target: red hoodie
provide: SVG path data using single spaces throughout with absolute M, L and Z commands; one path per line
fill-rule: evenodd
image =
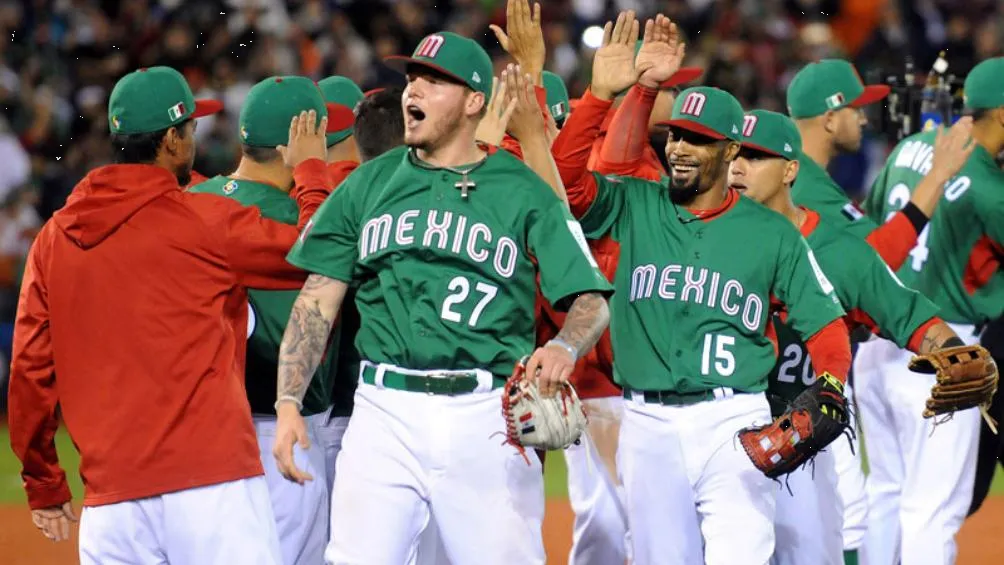
M 299 229 L 262 218 L 257 208 L 243 206 L 227 197 L 183 192 L 171 172 L 152 165 L 113 165 L 95 169 L 76 186 L 66 205 L 43 227 L 29 254 L 17 311 L 9 391 L 11 448 L 23 463 L 22 479 L 32 509 L 61 505 L 71 497 L 54 445 L 58 408 L 81 457 L 80 473 L 86 486 L 84 505 L 109 504 L 263 474 L 258 447 L 243 386 L 247 308 L 245 288 L 298 289 L 306 275 L 284 261 Z M 302 226 L 330 191 L 330 180 L 320 159 L 297 166 L 292 196 L 298 201 Z

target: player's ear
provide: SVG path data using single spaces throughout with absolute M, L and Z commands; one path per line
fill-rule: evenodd
M 482 116 L 486 107 L 488 101 L 485 95 L 480 92 L 471 91 L 467 96 L 465 112 L 468 116 L 474 117 L 478 117 Z
M 725 147 L 724 156 L 724 160 L 727 162 L 731 162 L 735 160 L 739 153 L 741 146 L 740 144 L 733 141 L 729 141 Z
M 799 162 L 794 159 L 787 162 L 783 179 L 783 182 L 788 185 L 793 184 L 796 178 L 799 171 Z
M 823 128 L 827 133 L 834 134 L 838 130 L 837 116 L 837 112 L 833 110 L 828 110 L 818 118 L 821 122 Z

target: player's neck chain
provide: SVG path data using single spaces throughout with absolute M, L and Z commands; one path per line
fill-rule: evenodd
M 478 161 L 463 169 L 455 167 L 445 166 L 434 166 L 425 162 L 417 156 L 414 148 L 408 148 L 408 155 L 409 159 L 413 165 L 426 170 L 445 170 L 462 176 L 461 180 L 455 183 L 455 187 L 461 191 L 461 197 L 465 199 L 468 198 L 469 190 L 476 188 L 476 183 L 469 179 L 468 175 L 478 169 L 487 161 L 488 155 L 487 153 Z

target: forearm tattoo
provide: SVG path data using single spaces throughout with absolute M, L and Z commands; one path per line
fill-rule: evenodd
M 280 347 L 278 369 L 277 398 L 294 398 L 301 403 L 314 373 L 319 365 L 326 349 L 328 339 L 337 309 L 331 312 L 324 312 L 321 295 L 332 291 L 332 285 L 339 284 L 335 280 L 313 273 L 307 279 L 293 306 Z
M 582 355 L 596 344 L 609 322 L 609 310 L 607 302 L 604 297 L 597 293 L 588 293 L 579 296 L 574 300 L 568 312 L 564 325 L 556 337 L 575 348 Z
M 964 343 L 945 323 L 936 323 L 927 330 L 918 349 L 918 354 L 926 354 L 944 348 L 964 345 Z

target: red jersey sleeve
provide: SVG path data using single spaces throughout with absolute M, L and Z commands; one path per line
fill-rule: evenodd
M 307 276 L 306 272 L 288 263 L 285 258 L 299 234 L 317 209 L 332 191 L 333 183 L 325 163 L 315 158 L 299 164 L 294 171 L 295 186 L 291 195 L 297 202 L 300 211 L 297 228 L 264 218 L 256 207 L 244 207 L 234 202 L 235 206 L 226 206 L 225 230 L 226 254 L 230 267 L 241 285 L 252 288 L 271 289 L 299 289 Z
M 601 173 L 634 176 L 636 171 L 645 164 L 645 150 L 649 145 L 648 123 L 658 94 L 658 90 L 635 85 L 630 90 L 614 114 L 601 148 L 596 170 Z
M 45 261 L 43 257 L 47 230 L 43 231 L 29 252 L 19 297 L 14 335 L 9 387 L 9 432 L 12 449 L 22 464 L 21 473 L 30 508 L 37 509 L 61 505 L 72 499 L 64 471 L 60 468 L 54 438 L 58 427 L 56 378 L 49 324 L 47 289 L 44 274 Z
M 897 212 L 888 222 L 879 226 L 866 237 L 866 241 L 877 251 L 883 260 L 893 271 L 897 271 L 905 262 L 910 252 L 917 242 L 918 234 L 912 222 L 903 212 Z
M 847 325 L 842 318 L 838 318 L 821 329 L 806 342 L 806 346 L 811 359 L 814 371 L 818 376 L 826 372 L 837 378 L 842 382 L 846 382 L 851 363 L 850 337 Z
M 328 172 L 333 187 L 337 187 L 343 181 L 358 167 L 359 163 L 349 160 L 339 161 L 326 164 Z
M 575 111 L 570 114 L 552 145 L 551 150 L 567 195 L 571 212 L 577 217 L 584 215 L 595 198 L 597 190 L 595 179 L 588 169 L 589 158 L 595 141 L 599 135 L 604 120 L 612 105 L 612 101 L 603 100 L 594 96 L 587 90 L 578 103 Z

